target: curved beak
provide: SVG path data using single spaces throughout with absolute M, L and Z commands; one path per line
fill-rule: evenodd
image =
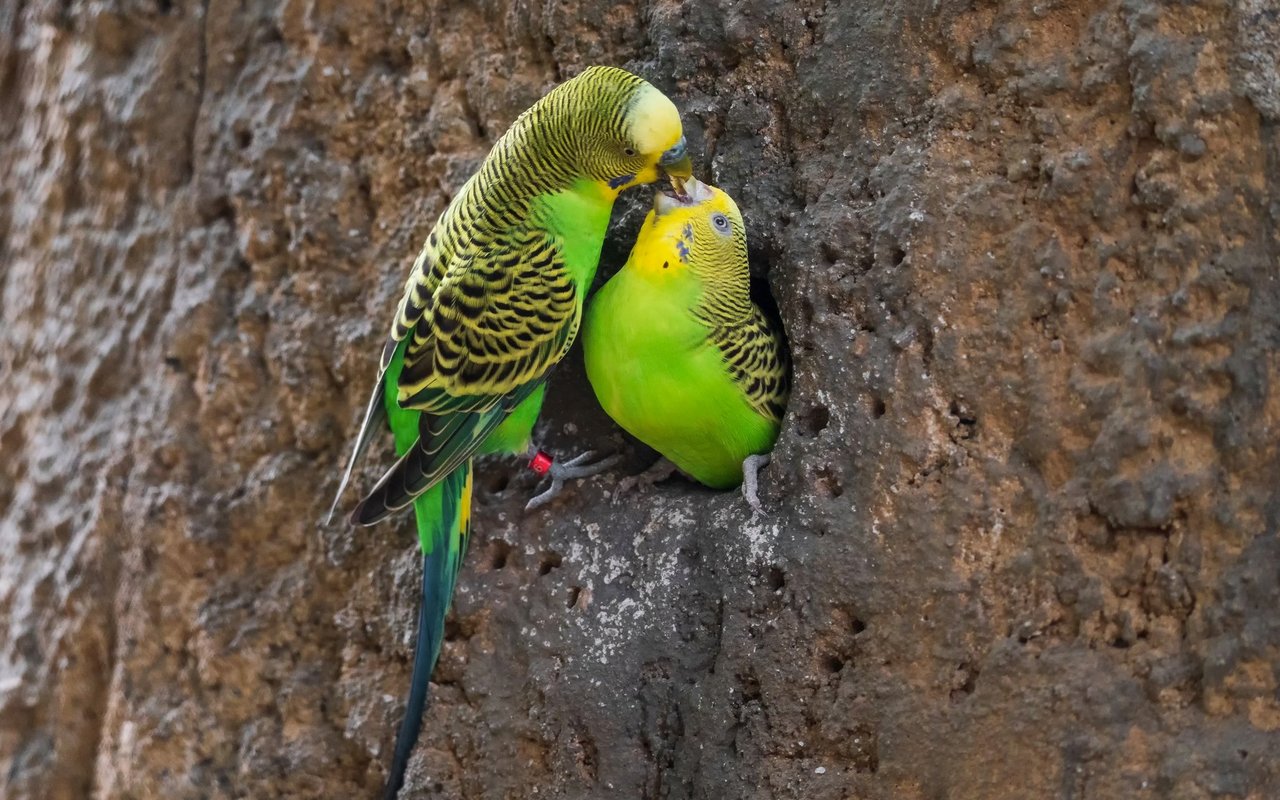
M 654 208 L 656 215 L 660 217 L 677 209 L 690 207 L 701 203 L 711 198 L 712 194 L 710 187 L 691 176 L 682 182 L 684 192 L 669 192 L 665 190 L 660 190 L 655 193 Z
M 684 195 L 684 182 L 692 177 L 692 166 L 690 157 L 688 156 L 686 139 L 682 136 L 680 140 L 672 147 L 663 153 L 658 162 L 658 166 L 662 173 L 668 177 L 674 190 L 679 194 Z

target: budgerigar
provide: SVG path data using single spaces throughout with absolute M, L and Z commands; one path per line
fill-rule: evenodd
M 397 740 L 384 797 L 396 797 L 419 732 L 431 673 L 439 654 L 445 617 L 468 538 L 472 458 L 488 452 L 520 452 L 528 446 L 550 369 L 566 354 L 579 329 L 585 292 L 592 283 L 614 201 L 622 190 L 667 176 L 676 188 L 691 172 L 679 114 L 671 100 L 643 79 L 618 68 L 592 67 L 553 89 L 515 121 L 438 219 L 413 266 L 381 357 L 380 374 L 338 496 L 374 431 L 384 420 L 392 428 L 399 458 L 352 514 L 353 523 L 374 524 L 398 510 L 414 504 L 423 559 L 422 600 L 409 699 Z
M 735 201 L 722 191 L 692 179 L 684 184 L 685 194 L 659 191 L 625 265 L 590 301 L 584 322 L 583 343 L 587 375 L 602 406 L 624 429 L 663 455 L 682 471 L 711 488 L 729 488 L 744 482 L 744 493 L 755 510 L 762 510 L 755 492 L 755 475 L 775 443 L 789 394 L 789 357 L 779 328 L 751 299 L 745 228 Z

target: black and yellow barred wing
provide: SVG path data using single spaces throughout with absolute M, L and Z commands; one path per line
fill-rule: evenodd
M 763 416 L 775 422 L 780 422 L 785 411 L 790 389 L 789 357 L 778 326 L 757 307 L 753 307 L 751 317 L 745 323 L 717 326 L 712 331 L 710 339 L 720 350 L 729 373 L 752 407 Z
M 564 265 L 560 243 L 544 230 L 509 230 L 503 237 L 453 260 L 436 289 L 430 309 L 419 318 L 405 353 L 405 366 L 398 385 L 401 406 L 433 413 L 478 409 L 532 381 L 540 380 L 568 349 L 579 321 L 578 291 Z

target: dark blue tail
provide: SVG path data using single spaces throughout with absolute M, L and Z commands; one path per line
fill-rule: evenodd
M 469 460 L 414 501 L 423 552 L 420 605 L 410 687 L 404 717 L 397 734 L 392 763 L 383 795 L 384 800 L 395 800 L 403 784 L 408 763 L 418 739 L 428 701 L 430 681 L 442 644 L 445 618 L 450 605 L 458 573 L 469 538 L 472 477 Z
M 384 800 L 395 800 L 403 784 L 408 762 L 420 733 L 423 715 L 427 705 L 430 681 L 443 632 L 443 626 L 435 619 L 437 606 L 428 601 L 428 595 L 438 584 L 431 575 L 431 555 L 423 555 L 422 601 L 419 608 L 417 642 L 414 654 L 410 689 L 405 708 L 405 715 L 398 730 L 392 764 L 383 796 Z

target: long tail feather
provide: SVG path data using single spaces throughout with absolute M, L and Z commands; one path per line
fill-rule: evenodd
M 472 477 L 471 465 L 468 461 L 415 500 L 415 509 L 422 548 L 422 595 L 417 624 L 418 629 L 409 690 L 404 717 L 398 731 L 391 766 L 383 796 L 384 800 L 395 800 L 403 784 L 406 770 L 419 735 L 428 701 L 430 680 L 441 649 L 445 620 L 469 538 Z
M 349 482 L 355 466 L 368 445 L 375 431 L 380 429 L 387 415 L 383 401 L 385 373 L 375 385 L 355 444 L 325 522 L 326 525 L 330 523 L 339 502 Z
M 430 677 L 436 660 L 436 653 L 432 650 L 439 637 L 431 635 L 434 624 L 432 605 L 427 599 L 432 590 L 430 555 L 423 555 L 422 601 L 419 608 L 417 642 L 414 654 L 410 688 L 403 717 L 397 735 L 393 758 L 383 796 L 385 800 L 395 800 L 403 784 L 408 762 L 419 735 L 428 698 Z

